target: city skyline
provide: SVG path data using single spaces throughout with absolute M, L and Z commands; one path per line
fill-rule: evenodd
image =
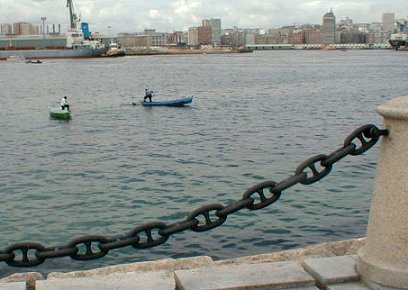
M 172 0 L 158 0 L 147 3 L 143 1 L 137 2 L 133 0 L 74 0 L 75 12 L 81 15 L 83 21 L 90 24 L 92 31 L 104 33 L 138 32 L 147 29 L 155 29 L 162 32 L 185 31 L 190 27 L 201 25 L 201 19 L 219 18 L 222 22 L 222 28 L 234 27 L 247 28 L 260 28 L 267 29 L 290 25 L 313 24 L 322 24 L 322 15 L 332 9 L 338 20 L 348 17 L 356 23 L 381 22 L 383 13 L 393 12 L 396 18 L 407 18 L 408 12 L 407 5 L 402 0 L 394 1 L 325 1 L 259 0 L 238 1 L 224 0 Z M 21 0 L 17 1 L 5 0 L 0 0 L 0 23 L 28 22 L 35 24 L 41 24 L 41 17 L 47 17 L 47 23 L 69 25 L 68 11 L 65 5 L 67 0 Z

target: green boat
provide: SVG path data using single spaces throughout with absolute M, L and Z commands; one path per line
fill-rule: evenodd
M 57 107 L 58 108 L 54 108 L 50 109 L 50 117 L 53 119 L 60 119 L 67 120 L 71 118 L 71 110 L 62 110 L 61 108 Z

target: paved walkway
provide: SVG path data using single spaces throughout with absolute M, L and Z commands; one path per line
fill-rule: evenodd
M 232 290 L 269 289 L 315 290 L 319 289 L 336 290 L 368 290 L 369 288 L 360 282 L 360 277 L 356 270 L 356 255 L 336 255 L 336 251 L 345 253 L 354 252 L 365 241 L 363 239 L 325 244 L 303 249 L 220 261 L 214 261 L 209 257 L 198 257 L 183 259 L 169 259 L 115 266 L 79 272 L 61 273 L 51 273 L 45 278 L 39 273 L 16 274 L 0 281 L 0 290 L 70 290 L 74 289 L 93 290 L 137 289 L 150 290 L 186 290 L 201 289 L 214 290 L 228 289 Z M 285 258 L 287 261 L 278 261 Z

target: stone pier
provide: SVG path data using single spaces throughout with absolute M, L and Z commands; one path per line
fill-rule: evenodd
M 389 130 L 389 136 L 381 139 L 378 167 L 375 181 L 372 204 L 370 213 L 366 244 L 360 251 L 358 255 L 358 270 L 364 281 L 374 289 L 408 289 L 408 96 L 394 99 L 380 106 L 377 110 L 384 118 L 385 127 Z

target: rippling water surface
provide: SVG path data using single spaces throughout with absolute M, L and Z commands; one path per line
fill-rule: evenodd
M 203 205 L 215 203 L 226 205 L 239 200 L 246 189 L 264 180 L 280 181 L 292 175 L 299 163 L 316 154 L 327 154 L 342 146 L 345 137 L 357 127 L 369 123 L 382 127 L 382 119 L 374 111 L 379 105 L 392 98 L 407 94 L 406 80 L 408 64 L 408 53 L 391 51 L 277 51 L 246 54 L 128 57 L 116 59 L 50 60 L 40 65 L 0 62 L 0 195 L 1 249 L 18 242 L 33 241 L 48 246 L 66 245 L 73 238 L 91 234 L 109 236 L 124 235 L 137 226 L 154 221 L 169 223 L 181 221 L 193 210 Z M 310 186 L 297 185 L 285 191 L 278 203 L 258 211 L 242 210 L 230 216 L 223 226 L 204 233 L 188 231 L 173 235 L 165 244 L 151 249 L 137 250 L 130 247 L 111 251 L 106 257 L 93 261 L 77 262 L 68 258 L 52 259 L 29 271 L 69 271 L 138 261 L 206 255 L 222 259 L 296 248 L 318 243 L 359 237 L 365 234 L 377 159 L 378 146 L 361 156 L 348 157 L 337 163 L 328 177 Z M 132 101 L 140 100 L 146 86 L 156 91 L 156 100 L 194 95 L 193 105 L 183 108 L 130 106 Z M 73 118 L 68 122 L 49 119 L 48 108 L 58 102 L 66 94 L 73 108 Z M 2 264 L 0 268 L 3 275 L 21 270 Z

